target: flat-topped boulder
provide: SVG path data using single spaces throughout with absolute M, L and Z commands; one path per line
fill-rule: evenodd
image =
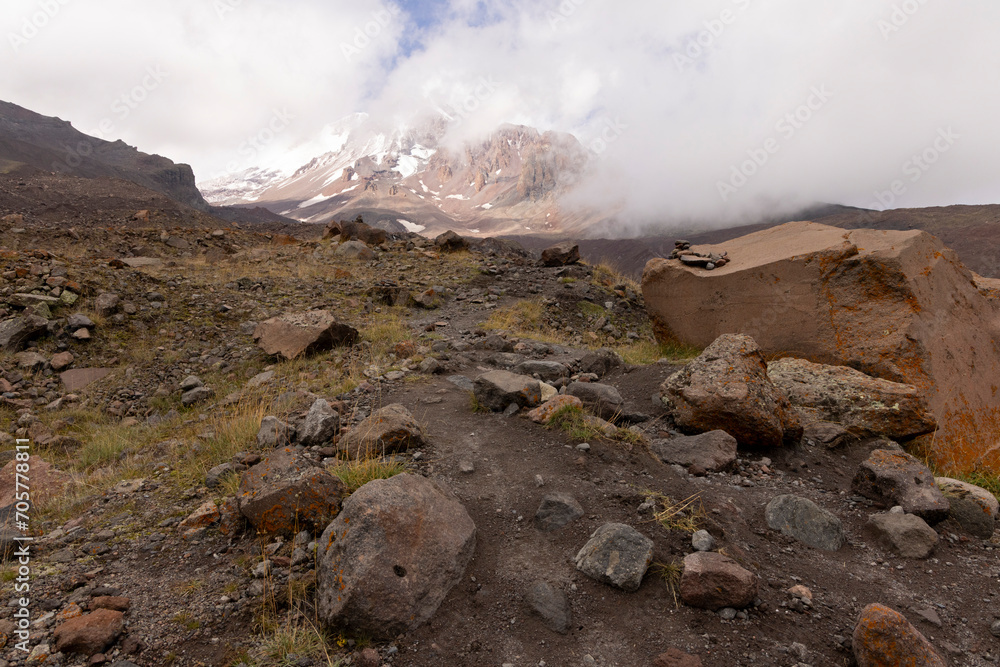
M 328 350 L 336 346 L 352 345 L 358 340 L 359 334 L 356 329 L 340 322 L 329 312 L 322 309 L 307 312 L 291 313 L 270 319 L 258 325 L 253 336 L 259 347 L 268 355 L 280 356 L 287 360 L 291 360 L 303 355 L 307 355 Z
M 741 333 L 753 336 L 766 356 L 794 356 L 836 366 L 849 366 L 873 377 L 913 385 L 922 393 L 939 425 L 932 456 L 941 464 L 968 468 L 979 462 L 1000 469 L 1000 397 L 993 388 L 1000 373 L 1000 307 L 977 290 L 972 273 L 960 264 L 956 254 L 931 235 L 920 231 L 846 230 L 808 222 L 793 222 L 713 246 L 697 246 L 692 249 L 704 254 L 728 252 L 729 263 L 710 271 L 673 260 L 653 259 L 646 265 L 643 278 L 644 299 L 658 337 L 705 347 L 724 333 Z

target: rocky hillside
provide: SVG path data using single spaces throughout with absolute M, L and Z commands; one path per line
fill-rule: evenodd
M 5 561 L 2 582 L 9 603 L 0 609 L 1 664 L 98 665 L 632 666 L 641 665 L 993 665 L 998 663 L 996 498 L 986 490 L 939 478 L 897 445 L 933 428 L 934 418 L 916 387 L 793 359 L 768 365 L 752 338 L 723 335 L 705 350 L 655 344 L 638 285 L 604 270 L 577 264 L 573 247 L 554 249 L 540 262 L 505 242 L 374 234 L 354 226 L 337 238 L 314 242 L 233 228 L 86 226 L 63 236 L 28 221 L 0 222 L 0 432 L 8 464 L 0 473 L 5 545 L 21 535 L 12 520 L 15 438 L 30 439 L 32 567 L 29 638 L 18 637 L 17 562 Z M 997 490 L 995 476 L 973 480 Z
M 363 113 L 340 122 L 326 132 L 334 136 L 329 150 L 288 173 L 279 169 L 259 167 L 199 184 L 209 202 L 221 205 L 256 205 L 305 222 L 325 222 L 331 219 L 352 219 L 362 214 L 368 222 L 392 231 L 422 232 L 430 237 L 452 228 L 469 235 L 486 236 L 504 233 L 547 233 L 580 229 L 596 222 L 605 213 L 571 213 L 559 205 L 559 197 L 571 191 L 590 160 L 583 146 L 572 136 L 520 126 L 503 126 L 481 142 L 469 143 L 458 149 L 446 145 L 447 124 L 443 121 L 418 128 L 403 128 L 386 134 L 374 127 Z

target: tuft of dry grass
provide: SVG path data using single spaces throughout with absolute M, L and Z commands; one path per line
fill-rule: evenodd
M 657 503 L 662 508 L 654 513 L 654 520 L 670 531 L 679 531 L 691 533 L 697 532 L 703 524 L 706 514 L 699 494 L 695 494 L 677 503 L 667 496 L 656 492 L 648 491 L 643 494 Z
M 651 565 L 654 575 L 661 579 L 665 584 L 674 602 L 675 608 L 680 609 L 679 588 L 680 580 L 683 573 L 683 569 L 681 565 L 675 561 L 668 563 L 656 562 Z
M 405 471 L 406 467 L 404 463 L 381 457 L 372 457 L 341 463 L 329 469 L 331 473 L 338 477 L 352 493 L 369 482 L 378 479 L 388 479 Z

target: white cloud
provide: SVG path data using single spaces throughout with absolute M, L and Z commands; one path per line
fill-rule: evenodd
M 597 175 L 585 190 L 592 201 L 626 201 L 628 221 L 695 219 L 720 224 L 817 201 L 868 205 L 898 180 L 906 186 L 893 205 L 908 206 L 996 201 L 1000 135 L 996 118 L 1000 93 L 991 80 L 1000 67 L 1000 50 L 991 45 L 1000 7 L 969 0 L 839 0 L 740 0 L 604 2 L 600 0 L 515 0 L 502 4 L 453 0 L 442 21 L 424 29 L 407 22 L 405 12 L 379 25 L 380 2 L 243 0 L 220 20 L 213 0 L 154 0 L 138 6 L 119 0 L 66 0 L 58 14 L 16 53 L 10 47 L 1 57 L 0 88 L 14 103 L 68 119 L 85 131 L 111 115 L 118 136 L 142 148 L 192 163 L 202 178 L 241 158 L 240 145 L 267 126 L 277 109 L 296 117 L 256 160 L 268 160 L 319 135 L 323 125 L 356 111 L 370 111 L 375 122 L 390 126 L 448 113 L 452 138 L 456 143 L 508 121 L 574 133 L 598 152 Z M 170 77 L 123 121 L 109 111 L 115 99 L 141 83 L 147 67 L 163 66 Z M 908 159 L 932 147 L 940 130 L 950 128 L 960 136 L 916 181 Z M 777 149 L 724 201 L 718 186 L 767 146 Z M 7 36 L 39 6 L 39 0 L 8 0 L 2 31 Z M 777 123 L 813 99 L 808 120 Z M 342 45 L 363 42 L 366 25 L 373 37 L 348 59 Z M 829 91 L 829 99 L 817 104 L 816 89 Z

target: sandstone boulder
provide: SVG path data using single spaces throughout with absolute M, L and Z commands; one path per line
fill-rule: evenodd
M 650 448 L 654 455 L 664 463 L 679 465 L 689 469 L 692 474 L 703 476 L 709 472 L 718 472 L 729 468 L 737 459 L 737 440 L 724 431 L 717 430 L 694 436 L 685 436 L 655 440 L 650 443 Z
M 785 358 L 768 364 L 768 375 L 775 384 L 784 391 L 805 422 L 820 421 L 841 424 L 855 433 L 866 435 L 881 435 L 897 441 L 905 441 L 936 430 L 936 421 L 916 387 L 871 377 L 851 368 L 817 364 L 801 359 Z
M 550 247 L 543 251 L 541 257 L 541 263 L 547 267 L 555 267 L 571 265 L 579 262 L 581 257 L 578 245 L 571 242 L 563 242 Z
M 746 335 L 727 335 L 719 337 L 697 358 L 665 381 L 661 387 L 661 399 L 680 429 L 686 433 L 695 434 L 716 430 L 723 430 L 733 436 L 742 447 L 770 447 L 797 443 L 802 436 L 802 427 L 785 394 L 770 381 L 763 355 L 754 340 Z
M 358 331 L 352 327 L 338 322 L 330 312 L 323 310 L 286 314 L 258 324 L 253 336 L 259 347 L 268 355 L 278 355 L 290 361 L 306 353 L 306 355 L 331 349 L 336 346 L 351 345 L 357 341 L 359 336 Z
M 716 552 L 697 552 L 684 557 L 684 569 L 679 586 L 681 598 L 686 605 L 715 611 L 724 608 L 744 608 L 753 603 L 757 596 L 759 585 L 757 577 L 728 557 Z
M 891 665 L 908 665 L 914 667 L 946 667 L 947 663 L 936 653 L 930 642 L 899 613 L 881 604 L 869 604 L 862 612 L 853 633 L 853 650 L 858 667 L 885 667 Z
M 317 602 L 320 618 L 330 627 L 346 628 L 378 638 L 391 639 L 422 624 L 432 616 L 451 589 L 462 577 L 475 549 L 475 525 L 463 506 L 447 491 L 431 480 L 410 474 L 402 474 L 386 480 L 375 480 L 363 486 L 345 501 L 340 515 L 326 529 L 319 541 Z
M 240 483 L 239 498 L 240 512 L 260 533 L 294 535 L 304 529 L 319 532 L 337 515 L 342 500 L 347 494 L 347 489 L 339 479 L 292 449 L 287 447 L 277 451 L 244 473 Z
M 418 447 L 424 444 L 423 430 L 420 424 L 406 408 L 399 404 L 393 404 L 380 409 L 354 427 L 351 431 L 341 438 L 338 446 L 340 450 L 347 453 L 353 459 L 383 456 L 394 453 L 407 451 L 412 447 Z
M 972 467 L 978 463 L 1000 470 L 1000 398 L 993 389 L 1000 374 L 1000 306 L 979 292 L 969 271 L 959 263 L 956 254 L 931 235 L 920 231 L 847 230 L 806 222 L 793 222 L 726 242 L 725 246 L 696 246 L 701 253 L 728 251 L 731 262 L 710 272 L 684 266 L 680 261 L 655 259 L 647 264 L 642 281 L 645 302 L 659 337 L 705 346 L 722 334 L 739 332 L 752 336 L 767 355 L 799 356 L 827 364 L 852 367 L 873 377 L 913 385 L 924 396 L 940 427 L 931 456 L 943 466 Z
M 914 514 L 933 524 L 948 518 L 949 503 L 938 487 L 930 470 L 913 456 L 901 451 L 880 449 L 872 452 L 868 459 L 861 463 L 852 483 L 852 488 L 861 495 L 871 499 L 885 507 L 901 506 L 907 513 Z

